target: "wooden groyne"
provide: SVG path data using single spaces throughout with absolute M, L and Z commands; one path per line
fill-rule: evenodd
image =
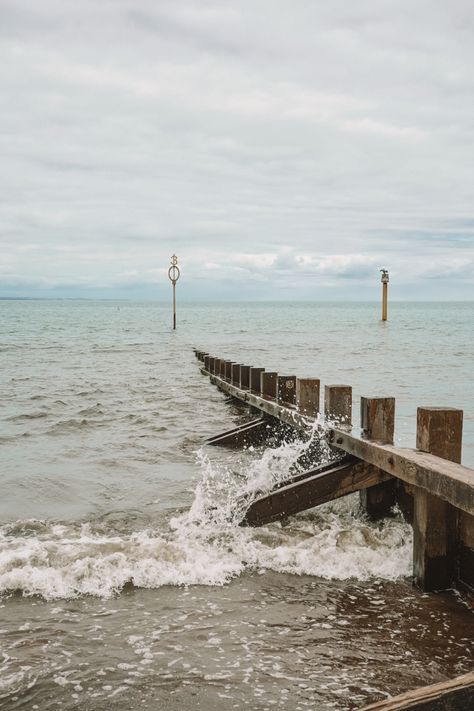
M 296 435 L 305 438 L 317 427 L 330 445 L 335 461 L 312 467 L 311 454 L 306 454 L 306 471 L 289 474 L 287 480 L 251 503 L 242 522 L 246 525 L 260 525 L 313 507 L 359 490 L 361 508 L 368 516 L 375 519 L 390 515 L 393 506 L 397 503 L 414 532 L 413 561 L 413 580 L 424 591 L 437 591 L 457 587 L 474 593 L 474 470 L 461 465 L 463 411 L 453 408 L 419 407 L 417 413 L 416 450 L 394 446 L 395 398 L 361 397 L 361 433 L 352 431 L 352 388 L 347 385 L 325 385 L 322 417 L 320 402 L 320 380 L 316 378 L 301 379 L 215 357 L 206 352 L 194 350 L 202 365 L 201 370 L 221 391 L 247 405 L 256 416 L 254 420 L 210 438 L 206 443 L 234 448 L 280 440 Z M 366 707 L 363 711 L 467 711 L 474 708 L 474 672 L 456 679 L 417 689 Z
M 419 407 L 417 411 L 416 450 L 394 446 L 395 398 L 361 397 L 361 433 L 352 431 L 352 388 L 347 385 L 325 385 L 322 413 L 320 402 L 320 380 L 316 378 L 299 379 L 295 376 L 281 376 L 275 372 L 223 359 L 195 349 L 203 373 L 222 391 L 250 407 L 258 416 L 255 420 L 210 439 L 207 443 L 233 447 L 262 443 L 272 436 L 284 437 L 296 430 L 304 437 L 313 427 L 318 416 L 318 426 L 331 447 L 335 462 L 321 466 L 309 466 L 303 474 L 289 475 L 289 481 L 251 503 L 243 524 L 260 525 L 358 491 L 362 510 L 373 519 L 389 516 L 396 503 L 414 530 L 413 567 L 414 582 L 423 590 L 430 591 L 460 588 L 474 592 L 474 470 L 461 465 L 463 411 L 453 408 Z

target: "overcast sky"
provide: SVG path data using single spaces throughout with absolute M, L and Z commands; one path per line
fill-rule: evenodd
M 169 292 L 166 273 L 171 254 L 177 252 L 182 268 L 181 295 L 187 298 L 263 299 L 380 298 L 380 267 L 390 268 L 392 298 L 474 299 L 474 5 L 472 0 L 291 0 L 0 0 L 0 129 L 1 151 L 0 218 L 0 296 L 161 297 Z

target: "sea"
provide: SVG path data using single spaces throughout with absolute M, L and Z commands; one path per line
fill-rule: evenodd
M 206 446 L 205 439 L 247 421 L 250 412 L 215 388 L 201 371 L 192 348 L 283 374 L 321 378 L 321 382 L 353 385 L 355 430 L 359 427 L 360 396 L 396 397 L 396 444 L 414 448 L 417 406 L 446 406 L 464 409 L 464 464 L 474 467 L 473 303 L 390 303 L 389 322 L 380 322 L 380 304 L 351 302 L 279 303 L 182 303 L 178 300 L 177 331 L 171 329 L 170 303 L 72 300 L 2 300 L 0 310 L 0 710 L 73 711 L 282 709 L 322 711 L 349 711 L 413 688 L 457 676 L 473 669 L 474 613 L 467 597 L 454 591 L 429 595 L 414 588 L 411 577 L 412 530 L 399 512 L 377 524 L 363 518 L 357 494 L 257 529 L 239 526 L 245 510 L 241 504 L 286 478 L 308 444 L 299 440 L 239 451 Z M 321 461 L 330 456 L 321 428 L 315 428 Z

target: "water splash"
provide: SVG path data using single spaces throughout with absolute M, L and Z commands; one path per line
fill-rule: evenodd
M 46 599 L 67 598 L 88 595 L 107 597 L 117 594 L 128 584 L 145 588 L 157 588 L 164 585 L 223 585 L 244 571 L 273 571 L 338 579 L 379 577 L 392 580 L 409 574 L 411 562 L 411 528 L 398 517 L 376 524 L 370 523 L 360 515 L 357 496 L 350 496 L 291 519 L 286 524 L 274 523 L 259 529 L 243 528 L 239 526 L 249 502 L 263 491 L 270 490 L 300 467 L 309 451 L 318 449 L 321 462 L 329 461 L 333 454 L 319 434 L 319 424 L 315 423 L 310 438 L 286 442 L 275 448 L 229 455 L 217 454 L 214 460 L 204 448 L 197 451 L 197 460 L 202 474 L 189 509 L 156 529 L 139 530 L 131 533 L 97 524 L 62 524 L 28 521 L 0 527 L 0 593 L 20 592 L 25 595 L 40 595 Z

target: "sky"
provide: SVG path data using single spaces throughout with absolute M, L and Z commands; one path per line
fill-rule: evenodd
M 167 271 L 171 255 L 177 253 L 181 270 L 179 297 L 194 300 L 379 299 L 381 267 L 390 270 L 390 293 L 394 299 L 474 300 L 474 4 L 469 0 L 187 0 L 0 0 L 0 145 L 0 296 L 108 298 L 166 298 L 170 290 Z

